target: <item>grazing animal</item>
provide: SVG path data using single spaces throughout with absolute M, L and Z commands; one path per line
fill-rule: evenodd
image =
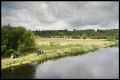
M 17 58 L 18 57 L 17 52 L 13 51 L 12 53 L 11 51 L 11 59 Z
M 11 54 L 11 59 L 15 58 L 14 57 L 14 54 Z
M 15 58 L 14 51 L 13 49 L 10 49 L 8 53 L 11 55 L 11 59 Z
M 43 54 L 45 53 L 41 50 L 40 50 L 35 53 L 38 55 Z

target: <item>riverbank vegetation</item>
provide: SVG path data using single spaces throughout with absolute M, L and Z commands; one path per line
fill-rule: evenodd
M 64 39 L 60 38 L 61 39 L 55 38 L 41 38 L 39 37 L 35 39 L 35 41 L 38 45 L 37 44 L 37 48 L 43 50 L 45 54 L 42 54 L 38 56 L 34 54 L 36 53 L 34 52 L 30 52 L 28 53 L 30 54 L 26 53 L 28 55 L 22 55 L 17 58 L 13 59 L 7 58 L 3 58 L 2 61 L 2 68 L 4 68 L 17 65 L 29 63 L 39 62 L 51 59 L 63 57 L 67 56 L 80 55 L 86 53 L 90 51 L 93 51 L 100 48 L 112 46 L 110 45 L 116 45 L 117 43 L 118 42 L 108 41 L 104 39 L 85 39 L 87 40 L 81 39 L 66 39 L 62 38 Z
M 117 33 L 114 32 L 110 35 L 109 33 L 109 37 L 110 39 L 107 38 L 107 39 L 102 38 L 98 39 L 97 38 L 93 39 L 89 37 L 85 38 L 75 38 L 66 36 L 68 37 L 64 38 L 66 37 L 60 37 L 60 36 L 56 38 L 51 35 L 51 37 L 41 36 L 33 32 L 32 34 L 32 32 L 21 27 L 16 27 L 4 26 L 2 29 L 2 43 L 1 47 L 2 51 L 2 69 L 5 68 L 12 66 L 13 66 L 30 63 L 38 62 L 42 62 L 47 60 L 52 59 L 68 56 L 79 55 L 86 53 L 90 51 L 93 51 L 100 48 L 109 47 L 117 46 L 118 44 L 119 37 L 115 35 L 118 35 L 118 31 Z M 10 58 L 10 54 L 8 54 L 6 53 L 11 49 L 12 49 L 19 53 L 20 55 L 17 57 L 13 59 Z M 43 50 L 45 54 L 37 55 L 35 55 L 36 51 L 37 50 Z M 110 36 L 113 36 L 111 39 Z M 55 33 L 53 34 L 55 35 Z M 14 46 L 11 46 L 12 45 Z M 7 47 L 4 47 L 5 46 Z M 7 58 L 6 56 L 7 55 Z
M 34 42 L 35 38 L 34 40 L 34 34 L 29 30 L 27 30 L 23 27 L 17 26 L 19 27 L 11 27 L 10 25 L 6 25 L 2 27 L 1 30 L 1 53 L 2 57 L 9 57 L 11 53 L 11 51 L 15 51 L 13 52 L 18 55 L 18 56 L 22 54 L 19 53 L 23 53 L 31 50 L 32 52 L 35 48 L 35 40 Z

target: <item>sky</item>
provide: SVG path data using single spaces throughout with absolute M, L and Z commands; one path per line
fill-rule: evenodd
M 53 30 L 66 29 L 70 30 L 75 29 L 113 29 L 119 29 L 119 2 L 117 1 L 78 1 L 56 1 L 2 1 L 2 15 L 1 19 L 2 21 L 2 25 L 10 24 L 14 26 L 23 26 L 31 30 Z

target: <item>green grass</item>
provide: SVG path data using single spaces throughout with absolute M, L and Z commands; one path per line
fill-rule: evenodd
M 81 55 L 87 53 L 87 52 L 96 50 L 100 48 L 106 47 L 110 47 L 118 45 L 118 41 L 114 40 L 116 41 L 108 41 L 104 39 L 77 39 L 56 38 L 36 38 L 36 40 L 37 48 L 42 50 L 46 53 L 39 56 L 35 55 L 35 52 L 32 52 L 26 55 L 21 56 L 17 58 L 16 58 L 13 60 L 9 58 L 2 58 L 2 69 L 5 68 L 12 66 L 15 66 L 24 64 L 37 62 L 41 62 L 51 59 L 57 59 L 62 57 L 69 56 Z

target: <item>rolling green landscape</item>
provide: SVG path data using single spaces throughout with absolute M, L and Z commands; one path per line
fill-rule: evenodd
M 1 47 L 2 51 L 2 69 L 5 68 L 12 66 L 20 65 L 29 63 L 42 62 L 50 59 L 54 59 L 67 56 L 72 56 L 84 54 L 90 51 L 94 51 L 100 48 L 118 46 L 118 39 L 119 39 L 118 35 L 118 31 L 117 29 L 109 30 L 98 30 L 98 32 L 93 30 L 89 30 L 79 31 L 77 33 L 76 30 L 70 31 L 65 31 L 61 33 L 60 31 L 51 31 L 51 33 L 50 35 L 50 31 L 44 31 L 45 35 L 42 34 L 41 31 L 37 31 L 37 33 L 29 31 L 22 27 L 12 27 L 8 25 L 7 25 L 3 27 L 2 28 L 2 43 Z M 10 58 L 10 51 L 11 49 L 15 51 L 17 55 L 17 57 L 13 59 Z M 41 50 L 45 53 L 38 56 L 36 53 L 37 50 Z M 80 36 L 79 37 L 75 37 L 75 32 L 76 34 L 76 36 Z M 69 36 L 65 34 L 69 33 Z M 70 38 L 71 33 L 72 35 Z M 85 34 L 86 36 L 86 37 L 84 36 Z M 103 33 L 106 32 L 108 33 Z M 73 32 L 74 34 L 72 34 Z M 94 34 L 95 33 L 97 34 Z

